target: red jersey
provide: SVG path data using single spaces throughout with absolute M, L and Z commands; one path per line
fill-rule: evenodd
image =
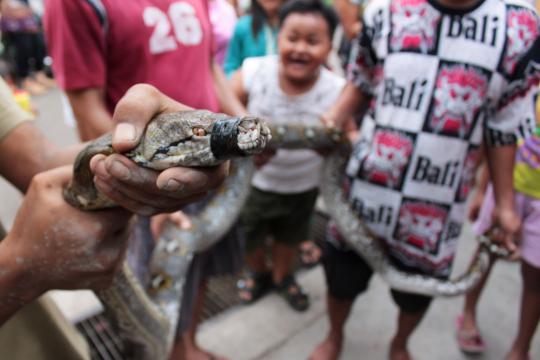
M 141 83 L 151 84 L 170 97 L 194 108 L 218 111 L 219 107 L 214 86 L 211 66 L 213 47 L 207 0 L 47 0 L 44 21 L 46 37 L 56 79 L 64 90 L 74 90 L 96 87 L 104 88 L 107 106 L 110 112 L 132 84 Z

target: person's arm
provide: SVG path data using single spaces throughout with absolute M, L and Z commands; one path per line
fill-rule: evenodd
M 236 95 L 221 68 L 214 60 L 212 63 L 212 72 L 220 109 L 223 112 L 232 115 L 247 115 L 247 111 L 244 106 Z
M 514 238 L 520 227 L 520 220 L 514 210 L 513 172 L 518 130 L 523 120 L 525 109 L 530 109 L 534 118 L 534 102 L 537 83 L 532 80 L 540 78 L 540 72 L 530 63 L 538 63 L 540 59 L 540 39 L 537 37 L 524 46 L 517 61 L 504 57 L 505 61 L 502 65 L 511 80 L 507 86 L 502 88 L 501 94 L 494 113 L 486 120 L 484 135 L 489 171 L 493 186 L 495 201 L 495 206 L 493 214 L 493 226 L 491 232 L 493 240 L 501 243 L 511 251 L 516 249 Z M 536 13 L 523 7 L 523 11 L 529 12 L 530 18 L 535 22 L 534 26 L 538 29 L 540 25 L 540 21 Z M 510 38 L 514 33 L 510 29 L 508 33 Z M 512 24 L 508 26 L 516 26 Z
M 520 227 L 520 220 L 516 214 L 514 209 L 513 170 L 514 166 L 515 152 L 516 148 L 514 144 L 509 146 L 491 147 L 486 148 L 489 170 L 493 186 L 494 196 L 496 205 L 493 214 L 493 230 L 492 235 L 494 241 L 503 243 L 506 248 L 513 253 L 517 248 L 514 242 L 514 235 L 516 235 Z
M 248 93 L 245 88 L 243 80 L 243 77 L 241 69 L 240 69 L 233 74 L 230 80 L 230 84 L 233 92 L 235 95 L 240 101 L 244 106 L 247 106 L 248 98 Z
M 81 141 L 88 141 L 96 138 L 112 130 L 114 125 L 111 114 L 108 111 L 105 103 L 103 89 L 99 88 L 85 88 L 87 89 L 67 90 L 66 94 L 68 98 L 77 122 L 77 128 Z
M 44 136 L 42 132 L 31 122 L 24 122 L 11 131 L 4 139 L 0 141 L 0 173 L 10 182 L 23 192 L 27 189 L 33 176 L 43 171 L 62 165 L 72 163 L 77 153 L 82 149 L 84 145 L 80 144 L 61 149 Z M 21 164 L 16 166 L 13 164 Z
M 486 148 L 482 147 L 482 157 L 479 162 L 477 169 L 478 175 L 477 173 L 476 187 L 474 195 L 469 204 L 468 217 L 470 221 L 476 221 L 479 215 L 481 207 L 483 203 L 488 185 L 490 181 L 489 171 L 489 167 L 485 155 L 485 149 Z
M 343 90 L 334 104 L 322 117 L 323 122 L 328 126 L 333 127 L 342 128 L 361 107 L 366 100 L 366 95 L 355 85 L 351 83 L 347 83 Z
M 81 1 L 47 0 L 43 21 L 48 50 L 53 60 L 52 67 L 58 84 L 66 93 L 73 110 L 77 123 L 80 136 L 83 141 L 91 140 L 113 129 L 111 115 L 106 106 L 104 92 L 107 85 L 107 29 L 99 13 L 99 9 L 92 7 L 91 2 Z
M 64 167 L 39 174 L 34 177 L 13 224 L 11 230 L 0 244 L 0 325 L 23 306 L 49 289 L 74 289 L 78 288 L 101 289 L 110 285 L 114 274 L 121 263 L 128 239 L 127 227 L 131 214 L 121 209 L 91 212 L 83 212 L 72 207 L 63 200 L 63 189 L 70 180 L 72 171 L 70 167 Z
M 227 77 L 230 77 L 242 64 L 242 29 L 243 19 L 241 18 L 236 24 L 233 36 L 230 41 L 228 46 L 227 51 L 223 65 L 223 69 Z
M 349 0 L 334 0 L 334 6 L 344 30 L 344 32 L 349 40 L 354 39 L 359 33 L 361 28 L 361 24 L 359 16 L 359 5 L 354 4 Z

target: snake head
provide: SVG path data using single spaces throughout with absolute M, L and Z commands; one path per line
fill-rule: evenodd
M 240 123 L 238 125 L 238 133 L 237 137 L 238 147 L 248 154 L 254 154 L 262 152 L 270 140 L 271 138 L 271 132 L 268 126 L 258 118 L 252 117 L 245 117 L 240 119 Z
M 228 159 L 262 152 L 270 138 L 270 130 L 261 120 L 253 117 L 234 117 L 202 110 L 196 110 L 160 115 L 150 122 L 141 141 L 138 146 L 126 155 L 139 165 L 157 170 L 161 170 L 175 166 L 214 166 Z

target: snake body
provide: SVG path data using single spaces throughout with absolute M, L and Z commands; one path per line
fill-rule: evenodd
M 198 111 L 193 111 L 162 116 L 151 122 L 139 146 L 125 155 L 140 165 L 158 170 L 173 166 L 213 166 L 227 159 L 235 158 L 232 172 L 210 203 L 196 216 L 192 218 L 193 226 L 190 230 L 181 230 L 171 225 L 167 226 L 159 240 L 149 265 L 151 282 L 142 286 L 125 263 L 110 289 L 98 293 L 124 337 L 130 350 L 129 359 L 166 359 L 172 345 L 185 276 L 194 253 L 204 250 L 220 239 L 234 223 L 247 197 L 254 168 L 250 160 L 237 158 L 259 152 L 267 146 L 293 149 L 334 147 L 342 141 L 340 133 L 321 127 L 306 127 L 299 125 L 281 125 L 268 128 L 256 118 L 232 118 L 225 115 Z M 477 284 L 489 262 L 486 250 L 481 250 L 472 267 L 456 280 L 443 281 L 428 277 L 408 274 L 394 268 L 388 261 L 377 239 L 370 233 L 351 208 L 341 192 L 342 166 L 347 155 L 336 151 L 332 156 L 327 157 L 324 164 L 321 191 L 327 207 L 347 241 L 392 287 L 406 291 L 434 296 L 447 296 L 461 294 Z M 110 136 L 97 140 L 81 153 L 75 164 L 73 184 L 64 192 L 66 200 L 80 209 L 93 210 L 116 205 L 95 190 L 89 165 L 90 158 L 97 153 L 109 154 L 113 152 Z

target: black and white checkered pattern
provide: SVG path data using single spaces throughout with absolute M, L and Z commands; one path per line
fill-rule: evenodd
M 357 41 L 354 58 L 350 65 L 349 81 L 374 96 L 369 110 L 362 123 L 361 137 L 348 164 L 347 174 L 351 180 L 349 197 L 354 207 L 374 232 L 390 244 L 390 253 L 406 264 L 435 275 L 448 275 L 466 211 L 464 203 L 471 186 L 482 140 L 496 146 L 515 143 L 516 132 L 535 125 L 534 98 L 538 76 L 539 45 L 535 42 L 539 31 L 539 21 L 534 10 L 524 3 L 495 0 L 486 0 L 469 9 L 460 11 L 443 7 L 433 0 L 375 0 L 367 7 L 364 17 L 364 28 Z

